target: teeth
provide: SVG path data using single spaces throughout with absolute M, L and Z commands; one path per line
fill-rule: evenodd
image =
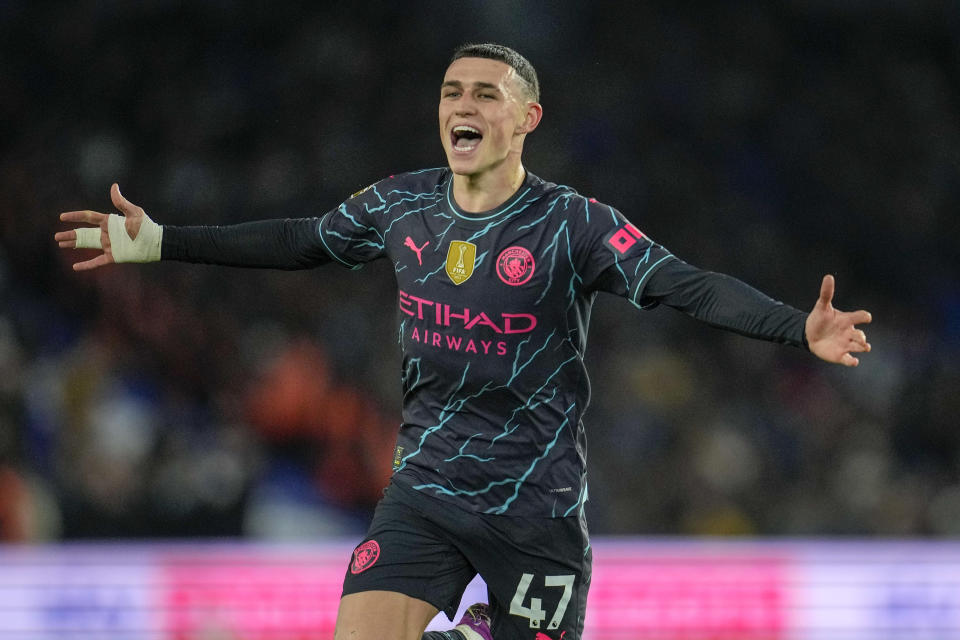
M 453 133 L 463 133 L 467 132 L 474 133 L 479 135 L 480 131 L 472 126 L 461 125 L 454 128 Z

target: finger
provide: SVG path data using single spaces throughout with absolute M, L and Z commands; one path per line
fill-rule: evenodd
M 871 345 L 868 343 L 862 343 L 855 341 L 853 341 L 849 344 L 848 349 L 849 351 L 858 353 L 865 352 L 869 352 L 871 349 Z
M 85 210 L 83 211 L 75 211 L 65 212 L 60 214 L 60 220 L 66 222 L 71 222 L 75 223 L 80 222 L 87 223 L 95 225 L 99 225 L 107 219 L 107 215 L 95 211 Z
M 111 263 L 110 257 L 106 254 L 101 254 L 89 260 L 76 263 L 73 264 L 73 270 L 78 271 L 84 271 L 94 269 Z
M 840 363 L 846 366 L 851 367 L 855 367 L 859 365 L 859 360 L 855 357 L 849 353 L 844 353 L 841 359 Z
M 818 301 L 818 305 L 823 306 L 828 306 L 831 304 L 835 288 L 835 282 L 833 276 L 828 274 L 824 276 L 821 285 L 820 293 Z
M 868 341 L 864 332 L 860 330 L 855 330 L 851 333 L 846 347 L 847 351 L 856 353 L 869 352 L 871 351 L 872 347 Z
M 140 208 L 127 200 L 121 193 L 117 183 L 113 183 L 111 187 L 111 199 L 115 207 L 125 215 L 125 216 L 136 215 L 141 212 Z
M 76 229 L 55 233 L 54 239 L 60 248 L 66 248 L 79 249 L 83 248 L 92 249 L 101 249 L 101 230 L 93 227 L 82 227 Z
M 867 324 L 872 322 L 872 315 L 870 312 L 863 310 L 859 310 L 854 312 L 849 312 L 848 316 L 849 316 L 851 323 L 855 325 L 860 324 Z

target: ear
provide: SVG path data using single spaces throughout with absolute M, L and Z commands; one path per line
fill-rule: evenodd
M 529 133 L 536 129 L 542 118 L 543 110 L 541 105 L 536 102 L 528 102 L 526 108 L 523 119 L 518 125 L 515 130 L 515 134 L 519 135 Z

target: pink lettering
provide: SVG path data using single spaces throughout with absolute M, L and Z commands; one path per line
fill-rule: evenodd
M 529 333 L 537 327 L 538 321 L 536 315 L 525 313 L 502 313 L 493 318 L 482 310 L 474 315 L 469 308 L 464 307 L 459 313 L 449 305 L 416 296 L 400 290 L 398 297 L 399 310 L 404 314 L 440 326 L 451 327 L 455 319 L 463 322 L 464 329 L 472 329 L 479 326 L 485 326 L 500 334 L 516 334 Z M 414 334 L 414 339 L 430 344 L 429 331 L 421 328 L 422 335 Z M 620 229 L 623 235 L 620 239 L 626 238 L 630 242 L 636 242 L 631 235 L 632 231 L 624 228 Z M 428 307 L 434 308 L 433 314 L 429 315 Z
M 444 326 L 450 326 L 450 318 L 459 318 L 463 320 L 465 324 L 470 323 L 470 313 L 469 308 L 464 308 L 463 314 L 452 313 L 449 305 L 444 305 Z
M 417 302 L 417 313 L 416 317 L 419 319 L 423 319 L 423 305 L 432 306 L 434 303 L 431 301 L 411 295 L 407 294 L 410 300 Z
M 408 309 L 410 303 L 409 296 L 404 291 L 400 290 L 399 293 L 399 302 L 400 310 L 404 313 L 411 316 L 415 315 L 413 311 Z
M 537 325 L 537 321 L 536 317 L 530 314 L 510 314 L 504 313 L 502 315 L 504 319 L 504 333 L 510 334 L 513 333 L 524 333 L 532 331 Z M 527 326 L 522 328 L 514 328 L 512 321 L 515 319 L 527 321 Z
M 465 343 L 464 337 L 459 335 L 451 335 L 441 332 L 413 327 L 410 333 L 411 340 L 435 347 L 461 352 L 479 354 L 481 348 L 484 355 L 492 355 L 503 356 L 508 354 L 508 344 L 504 341 L 495 341 L 467 339 Z
M 491 327 L 498 333 L 502 333 L 502 331 L 484 312 L 480 312 L 478 315 L 474 316 L 473 320 L 465 325 L 465 329 L 471 329 L 478 324 L 486 325 Z

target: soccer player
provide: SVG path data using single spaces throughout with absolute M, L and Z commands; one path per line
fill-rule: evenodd
M 261 221 L 221 227 L 160 227 L 112 186 L 111 199 L 122 215 L 83 211 L 63 213 L 61 220 L 96 225 L 55 234 L 62 248 L 102 248 L 97 256 L 73 265 L 79 271 L 117 262 L 182 261 L 248 267 L 299 269 L 334 263 L 354 269 L 381 257 L 393 262 L 397 283 L 398 340 L 402 354 L 403 413 L 393 463 L 394 474 L 364 539 L 356 548 L 346 571 L 335 636 L 336 640 L 416 640 L 439 610 L 452 619 L 465 585 L 479 572 L 488 585 L 489 606 L 473 606 L 455 631 L 427 633 L 430 638 L 579 640 L 591 572 L 591 551 L 584 515 L 587 492 L 585 430 L 581 420 L 590 397 L 583 361 L 591 306 L 599 291 L 625 297 L 641 310 L 663 303 L 709 324 L 752 337 L 801 347 L 829 362 L 857 366 L 857 353 L 871 350 L 864 333 L 855 326 L 872 320 L 867 311 L 841 312 L 833 308 L 834 278 L 825 275 L 813 310 L 808 314 L 771 299 L 732 277 L 698 269 L 670 254 L 613 208 L 527 172 L 521 161 L 524 140 L 542 121 L 537 75 L 527 59 L 505 46 L 468 44 L 455 52 L 440 86 L 439 131 L 448 166 L 395 175 L 377 182 L 320 217 Z

